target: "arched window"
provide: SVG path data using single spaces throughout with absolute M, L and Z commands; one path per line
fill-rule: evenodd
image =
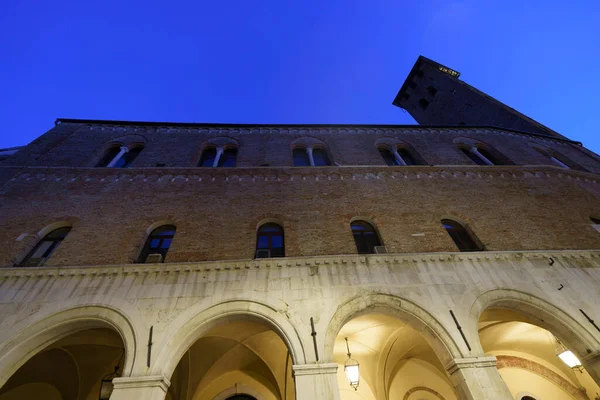
M 204 167 L 236 167 L 237 152 L 237 148 L 226 148 L 220 147 L 208 146 L 203 150 L 201 158 L 197 166 Z
M 267 223 L 260 226 L 257 233 L 256 253 L 255 258 L 285 257 L 284 236 L 284 232 L 282 227 L 275 223 Z
M 198 166 L 203 167 L 213 167 L 215 162 L 217 152 L 215 147 L 208 147 L 203 150 Z
M 164 262 L 174 237 L 176 231 L 176 227 L 172 225 L 162 225 L 162 226 L 155 228 L 148 237 L 144 246 L 136 262 L 141 263 L 149 262 L 156 263 Z
M 219 167 L 236 167 L 237 149 L 235 148 L 229 148 L 224 150 L 219 159 L 218 166 Z
M 477 165 L 508 165 L 513 164 L 510 160 L 495 150 L 484 144 L 475 142 L 469 139 L 470 140 L 459 141 L 458 148 Z
M 314 165 L 315 166 L 327 166 L 331 165 L 327 153 L 324 149 L 320 148 L 315 148 L 312 150 L 312 154 Z
M 125 168 L 129 167 L 132 163 L 142 151 L 144 147 L 142 146 L 135 146 L 130 148 L 126 146 L 111 146 L 106 152 L 104 156 L 96 166 L 98 167 L 119 168 Z
M 378 149 L 380 153 L 388 165 L 392 166 L 397 165 L 402 165 L 406 166 L 415 165 L 423 165 L 424 163 L 421 159 L 413 154 L 410 150 L 404 147 L 399 147 L 392 150 L 388 148 L 384 147 L 379 147 Z
M 445 219 L 441 221 L 444 227 L 449 235 L 453 240 L 460 251 L 479 251 L 484 250 L 477 243 L 467 230 L 463 225 L 455 221 L 449 219 Z
M 19 264 L 19 266 L 27 267 L 42 266 L 44 263 L 51 255 L 66 237 L 70 231 L 72 227 L 63 227 L 54 230 L 45 235 L 28 254 Z
M 305 148 L 297 148 L 293 149 L 293 165 L 296 166 L 310 166 L 310 160 L 307 152 Z
M 534 147 L 538 152 L 550 160 L 556 165 L 562 168 L 569 169 L 573 169 L 583 171 L 588 171 L 567 157 L 562 154 L 558 152 L 548 148 L 544 149 L 538 147 Z
M 292 152 L 293 158 L 293 166 L 327 166 L 331 165 L 331 163 L 327 152 L 324 148 L 308 146 L 309 147 L 298 147 L 294 148 Z
M 371 254 L 375 253 L 375 246 L 381 246 L 381 243 L 378 234 L 375 229 L 372 225 L 364 221 L 358 221 L 351 222 L 351 228 L 357 249 L 359 254 Z

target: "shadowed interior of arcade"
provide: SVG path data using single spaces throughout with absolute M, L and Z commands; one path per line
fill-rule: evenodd
M 489 308 L 482 313 L 479 322 L 479 337 L 485 353 L 497 357 L 497 367 L 501 376 L 515 399 L 540 400 L 579 400 L 596 399 L 600 392 L 600 388 L 584 368 L 575 354 L 551 332 L 536 325 L 534 321 L 515 311 L 497 308 Z
M 171 383 L 167 395 L 167 400 L 201 400 L 205 399 L 218 400 L 295 400 L 295 388 L 292 373 L 292 358 L 285 343 L 277 333 L 266 323 L 256 319 L 237 319 L 220 321 L 205 333 L 192 345 L 179 362 L 171 378 Z
M 336 339 L 334 347 L 334 359 L 338 366 L 338 382 L 341 400 L 389 400 L 393 399 L 412 400 L 453 400 L 457 399 L 451 383 L 440 360 L 423 335 L 398 318 L 382 314 L 367 314 L 352 319 L 343 326 Z M 351 383 L 344 366 L 358 361 L 360 380 L 355 390 Z M 352 356 L 348 357 L 348 348 Z M 353 361 L 348 363 L 349 358 Z
M 114 375 L 115 369 L 121 374 L 124 361 L 124 347 L 122 339 L 116 331 L 106 328 L 98 328 L 79 331 L 60 339 L 34 355 L 17 370 L 0 389 L 0 400 L 99 400 L 103 377 L 105 381 L 105 390 L 112 386 L 110 380 Z

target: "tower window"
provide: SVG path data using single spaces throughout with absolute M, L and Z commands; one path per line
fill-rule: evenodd
M 359 254 L 375 254 L 375 246 L 381 246 L 381 242 L 377 233 L 374 227 L 370 224 L 364 221 L 358 221 L 351 222 L 351 228 L 357 249 Z
M 421 107 L 424 111 L 428 107 L 430 103 L 426 99 L 422 98 L 419 101 L 420 108 Z
M 19 264 L 19 266 L 30 267 L 42 266 L 60 244 L 66 237 L 70 231 L 72 227 L 62 227 L 52 231 L 43 237 L 36 245 Z
M 255 257 L 258 258 L 285 257 L 284 236 L 283 228 L 275 223 L 267 223 L 260 226 L 257 233 L 257 240 Z
M 463 225 L 453 220 L 447 219 L 440 221 L 444 227 L 449 235 L 453 240 L 456 245 L 460 251 L 464 252 L 473 251 L 481 251 L 484 249 L 480 246 L 479 246 L 475 240 Z
M 138 263 L 145 263 L 149 256 L 153 254 L 160 254 L 160 262 L 164 262 L 174 237 L 176 231 L 176 227 L 172 225 L 163 225 L 153 230 L 148 237 L 144 246 L 137 260 Z
M 203 152 L 200 160 L 198 166 L 203 167 L 212 167 L 214 164 L 216 157 L 216 148 L 214 147 L 206 147 Z
M 438 90 L 434 87 L 432 86 L 428 86 L 427 89 L 428 93 L 432 96 L 435 96 L 436 95 Z
M 223 151 L 219 158 L 218 165 L 218 167 L 236 167 L 237 149 L 233 148 L 228 148 Z

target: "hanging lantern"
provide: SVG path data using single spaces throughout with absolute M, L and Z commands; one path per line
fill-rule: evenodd
M 348 338 L 345 338 L 347 347 L 348 354 L 348 360 L 345 361 L 344 368 L 345 372 L 351 386 L 356 390 L 357 390 L 359 383 L 360 378 L 359 369 L 359 365 L 358 361 L 351 358 L 351 354 L 349 348 L 348 342 Z
M 555 338 L 557 343 L 555 354 L 570 368 L 579 370 L 581 373 L 583 368 L 581 363 L 578 359 L 573 352 L 565 348 L 558 338 Z
M 100 389 L 99 400 L 109 400 L 114 388 L 114 386 L 112 382 L 112 378 L 108 379 L 102 379 Z
M 125 350 L 123 349 L 121 356 L 117 364 L 114 368 L 114 371 L 104 376 L 101 381 L 100 385 L 99 400 L 109 400 L 114 388 L 114 384 L 112 382 L 113 378 L 117 376 L 118 370 L 124 355 Z

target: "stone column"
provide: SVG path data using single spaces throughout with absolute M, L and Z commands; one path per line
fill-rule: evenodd
M 113 167 L 123 156 L 123 155 L 129 151 L 128 147 L 124 146 L 121 146 L 120 151 L 109 163 L 106 167 Z
M 397 150 L 397 148 L 394 148 L 393 153 L 394 158 L 398 164 L 398 165 L 402 166 L 406 166 L 407 165 L 406 163 L 400 155 Z
M 339 400 L 339 391 L 337 383 L 337 371 L 338 365 L 335 363 L 328 363 L 326 364 L 315 364 L 293 365 L 293 371 L 295 379 L 296 396 L 296 400 Z
M 489 159 L 479 152 L 478 148 L 476 147 L 472 147 L 471 150 L 471 152 L 481 159 L 485 164 L 490 165 L 494 165 L 494 163 L 489 160 Z
M 147 376 L 125 377 L 118 377 L 113 379 L 114 389 L 109 400 L 164 400 L 170 383 L 165 377 L 161 376 Z
M 218 146 L 220 147 L 217 147 L 216 152 L 215 159 L 214 159 L 212 167 L 218 167 L 218 165 L 220 158 L 223 153 L 224 150 L 222 146 Z
M 499 373 L 496 367 L 496 357 L 484 357 L 479 357 L 455 359 L 445 367 L 459 399 L 464 400 L 512 400 L 513 398 L 508 388 Z
M 311 147 L 307 147 L 306 149 L 309 159 L 310 166 L 315 166 L 314 162 L 313 153 L 313 148 Z
M 595 353 L 589 354 L 580 360 L 582 364 L 588 373 L 596 383 L 600 386 L 600 351 Z

